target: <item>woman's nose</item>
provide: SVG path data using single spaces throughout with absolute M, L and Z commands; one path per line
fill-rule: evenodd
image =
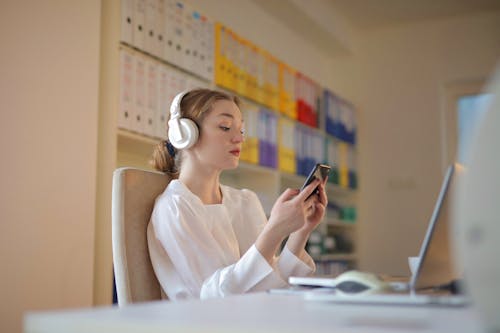
M 233 137 L 233 142 L 240 143 L 238 142 L 242 142 L 244 141 L 244 137 L 243 132 L 242 134 L 239 130 Z

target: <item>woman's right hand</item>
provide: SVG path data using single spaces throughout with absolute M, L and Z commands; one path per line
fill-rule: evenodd
M 269 220 L 267 225 L 269 229 L 278 234 L 284 239 L 291 233 L 301 228 L 305 225 L 308 213 L 313 205 L 315 204 L 316 198 L 312 194 L 321 182 L 317 179 L 316 179 L 303 189 L 303 191 L 296 189 L 288 189 L 283 192 L 277 200 L 271 211 Z
M 308 211 L 310 210 L 317 200 L 312 194 L 320 183 L 320 181 L 316 179 L 301 191 L 297 189 L 288 189 L 283 192 L 277 200 L 271 211 L 270 217 L 263 230 L 257 239 L 255 243 L 258 250 L 269 263 L 272 264 L 274 255 L 282 241 L 293 232 L 303 227 L 306 223 Z

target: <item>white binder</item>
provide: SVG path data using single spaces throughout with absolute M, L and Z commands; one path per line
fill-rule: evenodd
M 156 45 L 156 40 L 155 21 L 157 13 L 157 8 L 158 0 L 146 0 L 145 18 L 144 23 L 145 40 L 144 51 L 154 56 L 157 53 L 155 49 Z
M 120 94 L 118 118 L 117 121 L 118 127 L 123 129 L 132 130 L 132 122 L 134 118 L 134 88 L 135 60 L 133 54 L 124 50 L 120 50 Z
M 156 34 L 155 43 L 156 44 L 154 48 L 155 52 L 154 55 L 163 60 L 164 56 L 165 30 L 166 8 L 166 0 L 157 0 L 157 9 L 155 17 L 155 30 Z
M 165 40 L 163 44 L 163 59 L 166 61 L 171 63 L 175 53 L 174 52 L 175 48 L 174 41 L 174 27 L 175 7 L 176 5 L 175 0 L 165 0 L 164 5 L 164 18 L 165 16 L 164 22 L 164 26 L 163 30 L 164 34 L 164 38 Z
M 203 16 L 201 22 L 201 47 L 200 45 L 201 53 L 200 60 L 202 64 L 202 71 L 201 73 L 203 77 L 212 82 L 215 78 L 214 63 L 214 50 L 215 46 L 214 41 L 214 22 Z
M 171 73 L 169 69 L 165 66 L 160 64 L 158 67 L 158 96 L 157 109 L 155 115 L 155 137 L 163 139 L 167 139 L 166 124 L 168 120 L 168 115 L 170 104 L 169 84 Z
M 146 103 L 146 61 L 144 56 L 137 54 L 135 58 L 135 79 L 134 110 L 134 118 L 132 122 L 132 130 L 140 133 L 144 134 L 144 123 Z
M 177 66 L 181 67 L 183 66 L 184 44 L 184 4 L 179 1 L 175 1 L 173 8 L 173 21 L 171 22 L 173 47 L 172 51 L 171 58 L 166 60 Z
M 133 45 L 141 50 L 145 50 L 145 26 L 146 0 L 134 0 L 134 9 L 133 16 L 135 23 L 134 22 L 133 39 Z
M 126 43 L 132 46 L 133 40 L 133 36 L 134 20 L 133 16 L 134 8 L 134 0 L 121 0 L 121 24 L 120 37 L 121 41 Z
M 144 124 L 143 130 L 145 135 L 152 137 L 156 136 L 155 135 L 156 129 L 156 120 L 155 116 L 158 105 L 158 71 L 157 73 L 158 64 L 153 60 L 148 59 L 146 62 L 146 102 Z

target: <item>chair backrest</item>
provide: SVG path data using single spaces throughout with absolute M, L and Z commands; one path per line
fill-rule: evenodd
M 124 167 L 115 170 L 113 176 L 112 201 L 112 236 L 113 260 L 118 301 L 119 306 L 134 303 L 161 299 L 161 287 L 154 272 L 149 255 L 147 240 L 147 228 L 154 205 L 155 199 L 166 187 L 171 179 L 165 174 L 159 172 L 142 170 L 137 168 Z

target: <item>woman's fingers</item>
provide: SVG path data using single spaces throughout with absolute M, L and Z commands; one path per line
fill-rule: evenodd
M 277 200 L 277 201 L 282 202 L 288 201 L 289 200 L 295 197 L 299 192 L 299 190 L 297 189 L 292 189 L 288 188 L 281 194 Z
M 319 201 L 321 204 L 326 206 L 328 201 L 326 193 L 325 185 L 323 184 L 321 184 L 319 188 Z
M 320 184 L 321 183 L 319 179 L 316 178 L 299 193 L 296 198 L 301 201 L 305 201 L 315 192 L 317 188 Z

